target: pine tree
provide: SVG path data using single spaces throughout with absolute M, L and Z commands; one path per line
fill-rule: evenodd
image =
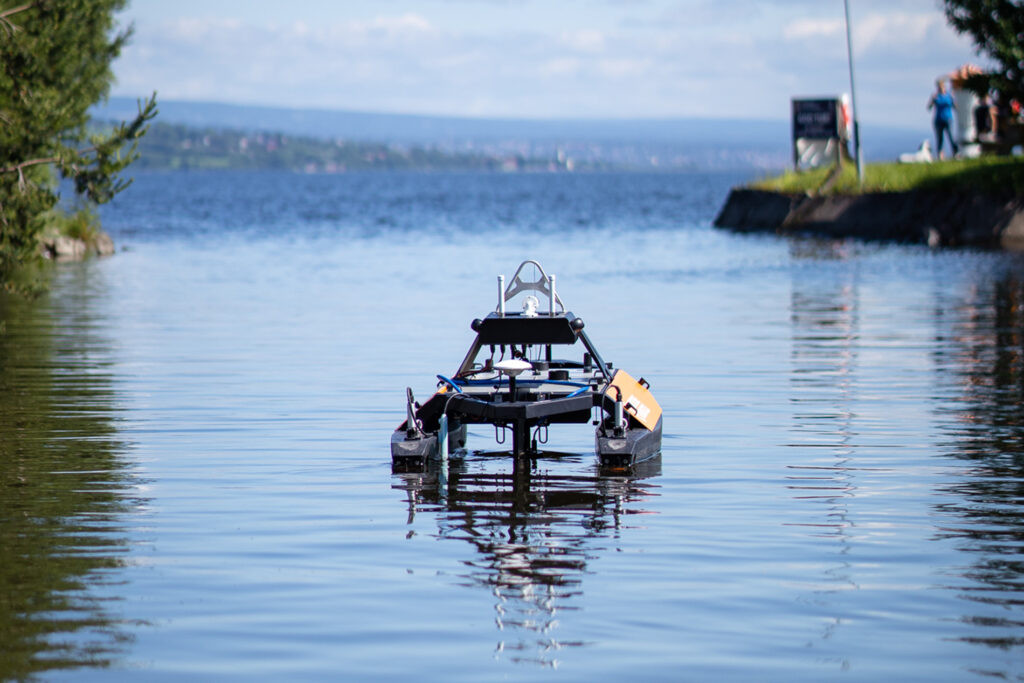
M 973 88 L 981 90 L 993 88 L 1006 98 L 1024 102 L 1024 2 L 1011 0 L 944 0 L 944 8 L 947 19 L 958 32 L 970 35 L 979 54 L 987 55 L 998 64 L 998 69 L 968 84 Z
M 74 183 L 75 192 L 90 203 L 105 203 L 130 183 L 118 176 L 137 155 L 135 145 L 156 113 L 155 96 L 139 103 L 139 115 L 103 134 L 89 134 L 89 107 L 107 96 L 112 78 L 111 64 L 130 37 L 131 29 L 118 29 L 114 14 L 125 6 L 127 0 L 0 0 L 0 283 L 8 287 L 11 274 L 19 265 L 37 258 L 37 235 L 43 226 L 41 216 L 56 204 L 55 172 Z

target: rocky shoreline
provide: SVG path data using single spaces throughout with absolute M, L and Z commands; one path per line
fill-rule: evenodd
M 838 238 L 854 238 L 928 244 L 932 246 L 979 246 L 1024 249 L 1024 196 L 1001 200 L 968 192 L 940 192 L 919 190 L 906 192 L 847 195 L 817 196 L 741 188 L 734 187 L 714 223 L 716 227 L 752 232 L 761 231 L 789 234 L 806 233 Z
M 58 261 L 68 261 L 81 260 L 93 256 L 109 256 L 115 254 L 115 246 L 110 236 L 103 232 L 99 232 L 94 239 L 88 241 L 63 235 L 51 230 L 43 233 L 39 239 L 39 248 L 42 254 L 46 258 Z

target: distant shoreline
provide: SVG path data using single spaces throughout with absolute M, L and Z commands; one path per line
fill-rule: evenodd
M 342 173 L 354 171 L 428 171 L 543 172 L 547 173 L 609 171 L 638 172 L 740 170 L 764 170 L 782 167 L 781 157 L 745 150 L 671 149 L 626 145 L 543 142 L 383 143 L 356 139 L 322 138 L 282 133 L 254 132 L 236 128 L 202 127 L 156 122 L 138 144 L 139 156 L 132 169 L 189 170 L 286 170 L 311 173 Z
M 132 168 L 130 176 L 139 176 L 147 174 L 204 173 L 214 174 L 223 173 L 273 173 L 303 175 L 339 176 L 365 174 L 379 175 L 388 174 L 418 174 L 422 175 L 441 174 L 527 175 L 604 175 L 714 175 L 755 176 L 763 174 L 764 170 L 756 167 L 745 167 L 701 168 L 682 167 L 655 169 L 623 168 L 587 168 L 568 171 L 561 169 L 551 170 L 542 168 L 507 171 L 499 169 L 486 169 L 455 167 L 447 168 L 365 168 L 338 170 L 334 171 L 263 167 L 216 168 L 183 166 L 175 168 L 151 166 Z

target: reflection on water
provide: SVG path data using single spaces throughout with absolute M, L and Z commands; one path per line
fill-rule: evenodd
M 578 610 L 588 563 L 603 546 L 603 540 L 619 536 L 627 515 L 645 514 L 643 502 L 656 494 L 657 485 L 646 480 L 661 474 L 661 456 L 636 466 L 629 476 L 602 476 L 599 472 L 558 474 L 544 468 L 555 454 L 548 454 L 532 464 L 503 455 L 471 454 L 453 464 L 444 478 L 435 462 L 427 472 L 395 474 L 393 488 L 406 490 L 410 525 L 418 513 L 426 512 L 436 517 L 439 538 L 468 542 L 474 552 L 464 563 L 467 572 L 461 577 L 467 586 L 485 589 L 494 595 L 495 624 L 499 633 L 495 656 L 505 653 L 513 661 L 557 667 L 557 652 L 563 648 L 586 646 L 585 642 L 559 639 L 559 613 Z M 579 461 L 579 456 L 558 456 L 564 460 Z
M 811 465 L 794 464 L 789 466 L 795 472 L 790 478 L 798 498 L 818 501 L 827 506 L 819 526 L 841 536 L 849 523 L 843 498 L 853 496 L 857 486 L 853 478 L 854 406 L 858 399 L 856 386 L 859 330 L 856 275 L 852 273 L 849 277 L 824 283 L 794 278 L 790 304 L 792 336 L 790 377 L 794 447 L 812 449 Z M 842 259 L 841 242 L 828 249 L 822 243 L 797 241 L 793 245 L 795 258 Z
M 123 652 L 130 638 L 116 619 L 116 606 L 98 594 L 97 588 L 115 586 L 126 547 L 120 528 L 132 483 L 121 459 L 123 444 L 118 441 L 114 424 L 115 403 L 109 371 L 109 342 L 103 338 L 102 322 L 93 319 L 87 300 L 93 295 L 83 269 L 68 268 L 61 273 L 71 281 L 59 283 L 63 296 L 34 303 L 0 294 L 0 497 L 0 662 L 3 677 L 22 678 L 51 669 L 106 665 Z
M 945 309 L 936 312 L 939 342 L 935 360 L 939 377 L 952 385 L 952 399 L 940 409 L 949 426 L 945 451 L 966 463 L 961 478 L 945 487 L 954 501 L 936 506 L 954 522 L 941 529 L 938 537 L 955 540 L 970 562 L 959 570 L 968 581 L 956 581 L 950 587 L 974 606 L 960 619 L 974 628 L 961 639 L 1007 650 L 1024 646 L 1020 628 L 1024 626 L 1024 412 L 1024 280 L 1010 276 L 979 284 L 949 301 Z M 990 612 L 991 605 L 1000 608 L 998 615 Z
M 940 520 L 935 541 L 953 541 L 968 560 L 961 566 L 935 568 L 943 577 L 938 588 L 958 596 L 956 611 L 941 618 L 965 626 L 954 638 L 960 642 L 1013 651 L 1024 645 L 1020 630 L 1024 623 L 1024 310 L 1024 282 L 1004 272 L 973 277 L 968 286 L 939 284 L 934 292 L 935 308 L 921 319 L 935 330 L 927 345 L 938 377 L 926 386 L 941 422 L 941 451 L 967 463 L 953 482 L 943 481 L 931 495 Z M 880 482 L 896 477 L 900 489 L 920 485 L 921 470 L 900 474 L 898 468 L 911 468 L 908 457 L 892 455 L 893 467 L 878 466 L 880 458 L 867 444 L 882 435 L 873 400 L 895 412 L 882 414 L 897 435 L 901 405 L 886 396 L 900 386 L 899 401 L 913 394 L 906 366 L 919 362 L 912 333 L 915 323 L 897 306 L 903 319 L 863 320 L 870 314 L 878 317 L 879 301 L 864 307 L 865 288 L 854 265 L 827 279 L 794 277 L 791 301 L 791 388 L 793 448 L 807 457 L 789 467 L 788 486 L 795 499 L 818 505 L 817 514 L 793 526 L 809 526 L 812 535 L 834 542 L 815 600 L 838 615 L 828 619 L 821 636 L 828 641 L 845 622 L 837 595 L 862 589 L 862 568 L 854 559 L 866 544 L 865 529 L 892 527 L 866 518 L 862 498 L 879 494 Z M 844 260 L 844 249 L 823 249 L 820 244 L 798 248 L 797 258 Z M 1015 668 L 996 661 L 988 667 L 970 668 L 971 673 L 1012 679 Z M 886 464 L 894 450 L 912 445 L 903 438 L 878 449 Z M 890 371 L 874 378 L 868 367 L 888 365 Z M 839 667 L 849 669 L 852 663 L 840 656 Z
M 1024 674 L 1024 412 L 1024 259 L 1007 254 L 730 234 L 707 226 L 717 201 L 687 177 L 360 175 L 337 177 L 225 173 L 140 176 L 124 213 L 108 223 L 131 249 L 99 264 L 63 264 L 48 300 L 0 304 L 0 648 L 0 678 L 79 676 L 60 669 L 109 667 L 85 676 L 157 679 L 225 677 L 478 680 L 529 675 L 557 665 L 572 680 L 608 678 L 789 681 L 852 680 L 974 680 L 973 672 L 1016 681 Z M 521 470 L 507 457 L 472 453 L 453 463 L 443 486 L 436 471 L 393 475 L 386 445 L 410 380 L 461 352 L 467 319 L 492 301 L 486 283 L 507 264 L 506 237 L 515 232 L 517 248 L 559 271 L 608 355 L 649 371 L 668 416 L 663 468 L 614 479 L 594 470 L 589 440 Z M 153 502 L 138 499 L 139 472 L 144 472 Z
M 795 499 L 813 504 L 818 508 L 808 522 L 796 522 L 792 526 L 808 526 L 812 536 L 824 539 L 834 550 L 825 566 L 820 584 L 813 592 L 816 601 L 827 605 L 829 595 L 845 590 L 859 590 L 849 557 L 852 546 L 849 530 L 856 524 L 850 512 L 850 501 L 857 493 L 858 466 L 855 451 L 855 406 L 858 398 L 857 375 L 859 330 L 857 280 L 854 272 L 845 277 L 824 283 L 795 277 L 791 294 L 790 312 L 792 335 L 790 383 L 793 423 L 791 430 L 798 454 L 806 456 L 806 461 L 789 465 L 788 486 Z M 793 255 L 797 258 L 840 260 L 845 256 L 839 243 L 833 249 L 813 241 L 813 248 L 805 244 Z M 844 622 L 840 616 L 831 614 L 825 619 L 820 636 L 824 641 L 832 638 Z M 838 663 L 841 670 L 848 670 L 850 663 L 844 656 Z

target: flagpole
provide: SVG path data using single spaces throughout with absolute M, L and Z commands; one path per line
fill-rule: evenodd
M 853 121 L 853 131 L 855 155 L 856 160 L 858 185 L 861 185 L 863 181 L 863 161 L 861 151 L 861 146 L 857 113 L 854 79 L 854 68 L 852 50 L 852 39 L 849 6 L 849 0 L 844 0 L 848 54 L 851 96 L 851 110 Z

